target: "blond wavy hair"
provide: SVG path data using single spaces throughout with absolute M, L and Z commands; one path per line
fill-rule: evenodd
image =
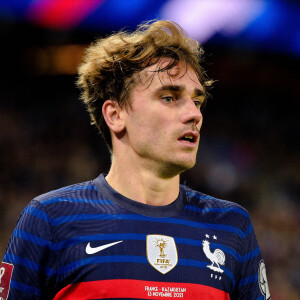
M 179 62 L 183 62 L 192 67 L 206 92 L 206 87 L 211 85 L 212 81 L 207 78 L 206 74 L 200 65 L 203 55 L 203 51 L 198 42 L 187 37 L 180 26 L 174 22 L 168 21 L 149 21 L 138 26 L 137 30 L 131 33 L 122 31 L 105 38 L 101 38 L 97 40 L 87 49 L 82 63 L 79 67 L 79 76 L 77 82 L 78 87 L 81 89 L 81 99 L 85 104 L 90 115 L 91 120 L 91 124 L 96 125 L 99 131 L 104 138 L 110 150 L 112 150 L 112 144 L 110 132 L 102 114 L 102 106 L 105 101 L 109 99 L 115 100 L 121 108 L 130 106 L 130 92 L 134 84 L 138 83 L 139 73 L 146 68 L 157 63 L 162 57 L 171 58 L 170 63 L 162 68 L 158 68 L 156 72 L 168 71 Z

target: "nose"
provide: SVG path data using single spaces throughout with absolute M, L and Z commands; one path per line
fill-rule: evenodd
M 190 98 L 186 98 L 183 112 L 182 117 L 182 122 L 185 124 L 190 124 L 195 125 L 198 131 L 200 130 L 202 123 L 203 117 L 201 112 L 199 108 L 195 105 L 194 101 Z

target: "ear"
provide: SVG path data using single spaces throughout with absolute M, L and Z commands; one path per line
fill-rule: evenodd
M 117 102 L 114 100 L 109 100 L 111 99 L 104 101 L 102 108 L 102 113 L 107 125 L 110 129 L 111 130 L 116 133 L 119 133 L 124 130 L 125 126 L 123 121 L 120 115 L 121 109 Z

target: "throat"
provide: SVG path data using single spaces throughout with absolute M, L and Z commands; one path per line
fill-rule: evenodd
M 132 173 L 122 174 L 115 174 L 111 169 L 109 173 L 106 177 L 108 184 L 118 192 L 124 196 L 132 200 L 137 201 L 144 204 L 155 206 L 160 206 L 167 205 L 171 203 L 176 200 L 179 194 L 179 175 L 169 179 L 159 178 L 153 174 L 148 172 L 141 172 L 136 174 Z

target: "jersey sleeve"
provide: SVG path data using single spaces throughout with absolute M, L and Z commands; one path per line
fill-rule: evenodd
M 249 218 L 245 228 L 245 236 L 239 243 L 241 250 L 242 255 L 240 261 L 240 265 L 238 278 L 236 286 L 234 299 L 239 300 L 270 300 L 271 298 L 268 285 L 266 273 L 266 269 L 257 240 L 254 229 Z
M 33 200 L 23 211 L 18 221 L 10 240 L 3 259 L 0 270 L 1 281 L 0 282 L 0 289 L 2 298 L 6 300 L 25 299 L 53 299 L 53 294 L 55 289 L 56 279 L 57 254 L 54 248 L 50 218 L 42 206 L 38 201 Z

